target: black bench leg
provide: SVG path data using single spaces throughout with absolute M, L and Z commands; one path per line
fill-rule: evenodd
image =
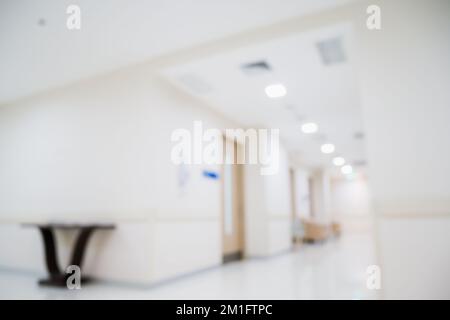
M 53 231 L 50 227 L 40 227 L 39 229 L 43 239 L 44 244 L 45 256 L 47 270 L 49 274 L 49 278 L 40 280 L 39 284 L 43 285 L 64 286 L 65 284 L 65 279 L 64 274 L 62 274 L 58 265 L 56 248 L 56 244 Z
M 61 271 L 58 264 L 57 255 L 57 246 L 52 228 L 48 227 L 39 227 L 43 239 L 44 245 L 46 265 L 49 274 L 49 278 L 40 280 L 38 284 L 43 285 L 63 287 L 67 286 L 66 281 L 70 275 L 65 273 L 65 270 Z M 76 240 L 73 251 L 70 264 L 78 266 L 81 270 L 81 274 L 83 273 L 81 269 L 86 247 L 91 235 L 95 229 L 94 227 L 88 227 L 86 228 L 82 228 Z M 87 283 L 90 279 L 86 277 L 81 278 L 82 283 Z
M 82 274 L 82 270 L 81 270 L 84 256 L 88 241 L 89 241 L 90 237 L 95 229 L 95 228 L 92 227 L 82 228 L 81 230 L 76 241 L 72 255 L 71 261 L 70 265 L 75 265 L 79 267 L 81 271 Z M 81 281 L 84 283 L 89 281 L 89 278 L 85 277 L 82 277 Z

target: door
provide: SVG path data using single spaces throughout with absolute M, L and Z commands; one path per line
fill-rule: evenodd
M 237 163 L 238 152 L 239 145 L 235 142 L 224 138 L 225 151 L 224 154 L 225 159 L 234 163 L 232 164 L 225 162 L 223 166 L 222 183 L 223 196 L 222 225 L 223 249 L 223 259 L 224 263 L 242 259 L 244 250 L 243 207 L 243 186 L 242 182 L 243 176 L 243 165 Z

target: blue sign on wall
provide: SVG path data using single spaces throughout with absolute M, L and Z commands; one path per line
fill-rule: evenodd
M 219 174 L 217 172 L 206 170 L 203 171 L 203 176 L 207 178 L 215 180 L 219 179 Z

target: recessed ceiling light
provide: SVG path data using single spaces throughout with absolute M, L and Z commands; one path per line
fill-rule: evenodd
M 345 159 L 342 157 L 337 157 L 333 158 L 333 164 L 336 166 L 341 166 L 345 164 Z
M 269 85 L 265 88 L 265 92 L 269 98 L 276 98 L 285 96 L 287 92 L 287 91 L 284 85 L 282 84 L 271 84 L 273 85 Z
M 334 152 L 335 151 L 335 147 L 334 145 L 330 143 L 326 143 L 321 146 L 321 151 L 326 154 L 329 154 Z
M 316 123 L 310 122 L 308 123 L 304 123 L 301 127 L 303 133 L 309 134 L 317 132 L 318 128 L 318 125 Z
M 352 166 L 348 165 L 345 165 L 341 167 L 341 171 L 342 173 L 348 175 L 346 174 L 350 174 L 354 171 L 353 170 Z

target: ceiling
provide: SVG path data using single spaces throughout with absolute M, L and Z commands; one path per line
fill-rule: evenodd
M 127 66 L 146 61 L 227 37 L 241 34 L 287 20 L 340 5 L 354 0 L 199 0 L 191 1 L 169 0 L 57 0 L 1 0 L 0 8 L 0 104 L 7 104 L 24 97 Z M 330 165 L 330 156 L 320 154 L 320 144 L 328 141 L 336 144 L 337 152 L 351 162 L 364 162 L 363 141 L 355 139 L 354 135 L 362 130 L 361 113 L 352 63 L 352 34 L 350 25 L 340 25 L 325 29 L 273 39 L 229 50 L 217 55 L 195 60 L 183 65 L 173 65 L 162 72 L 179 87 L 193 95 L 206 99 L 212 107 L 243 125 L 279 128 L 284 143 L 292 155 L 308 166 Z M 345 52 L 345 61 L 334 65 L 324 65 L 318 53 L 316 42 L 340 36 Z M 71 4 L 78 4 L 81 10 L 81 30 L 71 31 L 66 28 L 66 7 Z M 270 100 L 264 93 L 265 85 L 281 81 L 287 88 L 287 96 L 276 100 Z M 270 65 L 271 71 L 255 76 L 246 75 L 240 68 L 242 64 L 263 61 Z M 306 121 L 318 122 L 320 128 L 318 134 L 304 135 L 299 126 Z
M 260 127 L 279 128 L 284 144 L 293 156 L 306 166 L 332 166 L 331 158 L 336 155 L 343 156 L 350 164 L 357 165 L 365 161 L 361 110 L 357 84 L 353 66 L 352 29 L 350 25 L 342 24 L 304 33 L 296 34 L 241 48 L 184 64 L 172 66 L 161 72 L 178 87 L 197 97 L 203 99 L 219 112 L 247 127 Z M 342 56 L 333 64 L 324 64 L 316 44 L 333 39 L 340 44 Z M 270 100 L 266 95 L 263 88 L 272 83 L 283 83 L 287 89 L 287 96 Z M 253 75 L 249 75 L 242 70 L 242 65 L 262 61 L 266 62 L 271 70 Z M 319 132 L 308 135 L 301 132 L 301 124 L 312 120 L 319 125 Z M 327 142 L 335 144 L 336 152 L 332 155 L 321 154 L 320 145 Z
M 26 96 L 106 72 L 153 58 L 183 48 L 192 46 L 247 30 L 264 26 L 342 4 L 350 0 L 199 0 L 191 1 L 169 0 L 57 0 L 1 0 L 0 8 L 0 104 L 4 104 Z M 70 31 L 66 27 L 66 9 L 69 4 L 79 5 L 81 10 L 81 30 Z

